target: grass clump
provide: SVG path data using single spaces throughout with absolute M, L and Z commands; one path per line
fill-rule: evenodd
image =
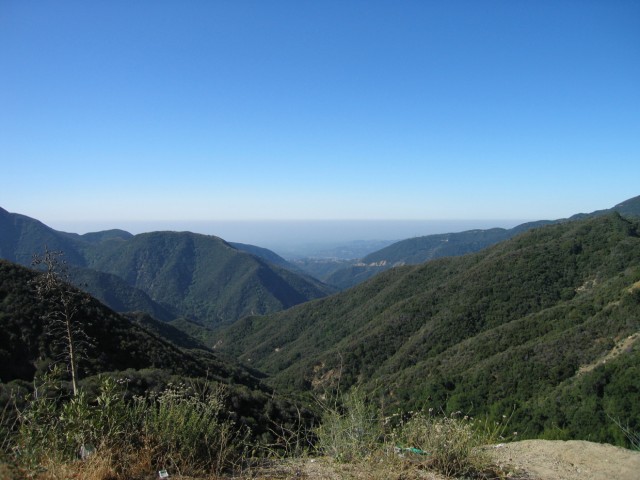
M 181 474 L 192 474 L 210 471 L 219 472 L 233 462 L 233 458 L 238 449 L 235 425 L 229 420 L 224 418 L 224 389 L 219 386 L 207 388 L 195 395 L 186 385 L 171 385 L 155 398 L 154 407 L 147 410 L 143 417 L 142 432 L 145 447 L 153 452 L 154 462 Z M 145 408 L 149 404 L 146 399 L 136 397 L 135 408 Z
M 402 422 L 395 428 L 391 437 L 396 445 L 397 451 L 420 456 L 420 462 L 427 467 L 448 476 L 452 476 L 468 478 L 482 478 L 487 476 L 493 469 L 492 463 L 487 453 L 482 447 L 492 442 L 493 438 L 487 436 L 484 429 L 480 429 L 471 417 L 455 412 L 449 415 L 434 415 L 430 412 L 417 412 L 408 419 Z

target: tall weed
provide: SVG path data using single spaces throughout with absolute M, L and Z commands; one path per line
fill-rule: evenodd
M 503 438 L 508 422 L 505 416 L 502 422 L 477 421 L 460 413 L 436 415 L 433 411 L 398 414 L 384 418 L 382 414 L 360 390 L 354 389 L 348 395 L 340 396 L 330 405 L 323 403 L 324 413 L 321 424 L 315 431 L 318 441 L 317 445 L 320 453 L 330 456 L 341 462 L 357 463 L 366 459 L 368 463 L 362 464 L 364 468 L 373 468 L 378 471 L 403 470 L 417 466 L 447 475 L 468 478 L 491 478 L 501 474 L 493 464 L 484 446 Z
M 171 385 L 154 400 L 152 407 L 148 409 L 144 419 L 143 434 L 145 446 L 152 451 L 156 465 L 171 469 L 181 474 L 196 474 L 212 470 L 218 473 L 232 461 L 237 452 L 241 448 L 239 435 L 233 423 L 224 417 L 224 390 L 220 387 L 202 392 L 198 395 L 185 385 Z M 145 399 L 139 398 L 135 401 L 146 403 Z
M 380 418 L 376 409 L 361 391 L 356 388 L 347 394 L 336 397 L 331 403 L 322 402 L 323 413 L 321 424 L 315 431 L 317 438 L 317 447 L 320 452 L 343 462 L 350 462 L 368 456 L 378 448 L 382 433 Z

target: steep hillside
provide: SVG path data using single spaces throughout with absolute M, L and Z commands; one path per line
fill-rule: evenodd
M 611 441 L 615 428 L 607 418 L 608 414 L 640 426 L 640 405 L 630 400 L 640 389 L 640 377 L 629 374 L 640 367 L 638 342 L 628 345 L 620 355 L 591 370 L 581 370 L 581 366 L 593 364 L 617 347 L 621 340 L 640 331 L 640 242 L 638 224 L 615 215 L 537 228 L 476 254 L 432 261 L 420 266 L 395 268 L 343 293 L 262 318 L 250 317 L 229 328 L 218 344 L 220 348 L 236 354 L 245 361 L 272 374 L 274 386 L 324 390 L 335 385 L 339 377 L 342 389 L 358 382 L 386 397 L 389 404 L 410 408 L 428 405 L 450 411 L 507 415 L 516 407 L 514 427 L 526 435 L 567 436 Z
M 364 281 L 383 271 L 402 265 L 414 265 L 438 258 L 453 256 L 457 256 L 479 251 L 485 248 L 513 237 L 533 228 L 567 220 L 560 220 L 552 221 L 543 220 L 522 224 L 510 229 L 495 228 L 484 230 L 473 230 L 462 232 L 431 235 L 402 240 L 368 255 L 357 262 L 345 267 L 338 269 L 322 279 L 328 283 L 342 289 L 348 288 Z M 589 214 L 578 214 L 573 216 L 568 220 L 575 220 L 605 215 L 616 212 L 626 217 L 640 217 L 640 195 L 623 202 L 609 209 L 596 211 Z
M 63 251 L 68 264 L 75 267 L 72 272 L 77 285 L 82 287 L 112 308 L 120 312 L 140 310 L 164 321 L 183 316 L 211 325 L 233 321 L 245 315 L 269 313 L 335 292 L 333 288 L 297 271 L 283 259 L 268 250 L 248 245 L 240 245 L 236 248 L 217 237 L 193 234 L 188 232 L 156 232 L 134 236 L 122 230 L 112 230 L 81 235 L 57 231 L 36 220 L 0 209 L 0 257 L 26 266 L 30 265 L 33 254 L 42 252 L 46 246 L 50 250 Z
M 198 377 L 210 374 L 217 379 L 257 385 L 257 381 L 241 368 L 221 361 L 211 352 L 204 349 L 182 349 L 163 336 L 154 333 L 147 326 L 157 323 L 152 320 L 144 327 L 112 311 L 90 296 L 78 294 L 77 312 L 74 319 L 90 339 L 86 354 L 81 356 L 80 367 L 82 377 L 91 376 L 101 372 L 131 369 L 159 368 L 183 375 Z M 31 281 L 38 275 L 34 271 L 10 262 L 0 260 L 0 330 L 4 333 L 0 337 L 0 379 L 5 383 L 15 379 L 31 381 L 35 375 L 44 373 L 54 361 L 59 360 L 66 341 L 52 334 L 43 316 L 53 308 L 51 304 L 37 296 Z
M 169 309 L 152 300 L 149 295 L 140 289 L 132 286 L 116 275 L 87 268 L 72 267 L 69 273 L 74 284 L 98 299 L 107 306 L 117 312 L 144 312 L 161 321 L 169 321 L 175 318 L 175 314 Z
M 368 279 L 381 272 L 397 266 L 419 264 L 434 259 L 453 256 L 459 256 L 479 251 L 487 247 L 516 236 L 524 231 L 553 222 L 547 221 L 539 221 L 520 225 L 511 229 L 496 228 L 485 230 L 473 230 L 455 233 L 438 234 L 412 238 L 400 241 L 370 254 L 351 266 L 338 270 L 326 278 L 326 282 L 343 289 L 356 285 Z

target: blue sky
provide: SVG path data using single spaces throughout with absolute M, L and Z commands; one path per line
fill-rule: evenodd
M 640 6 L 637 1 L 282 1 L 1 1 L 0 6 L 0 207 L 55 225 L 72 222 L 106 228 L 138 222 L 183 222 L 277 220 L 453 220 L 557 218 L 608 207 L 640 193 Z

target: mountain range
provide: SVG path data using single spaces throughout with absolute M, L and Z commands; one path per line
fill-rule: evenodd
M 353 262 L 316 262 L 303 264 L 306 271 L 327 283 L 342 289 L 348 288 L 364 281 L 381 272 L 397 266 L 418 264 L 438 258 L 462 255 L 474 252 L 516 236 L 528 230 L 553 223 L 604 215 L 614 212 L 627 216 L 640 216 L 640 195 L 608 209 L 599 210 L 588 214 L 583 213 L 574 215 L 568 219 L 554 220 L 543 220 L 525 223 L 509 229 L 497 228 L 483 230 L 478 229 L 455 233 L 438 234 L 411 238 L 399 241 L 365 256 Z
M 63 252 L 75 282 L 117 311 L 143 311 L 159 319 L 168 320 L 183 317 L 208 325 L 231 322 L 250 314 L 263 314 L 279 310 L 335 292 L 333 288 L 301 272 L 271 251 L 250 245 L 230 244 L 217 237 L 185 232 L 156 232 L 134 235 L 118 229 L 81 235 L 57 231 L 34 219 L 0 209 L 0 258 L 24 265 L 30 265 L 34 254 L 42 252 L 45 247 L 50 250 Z

